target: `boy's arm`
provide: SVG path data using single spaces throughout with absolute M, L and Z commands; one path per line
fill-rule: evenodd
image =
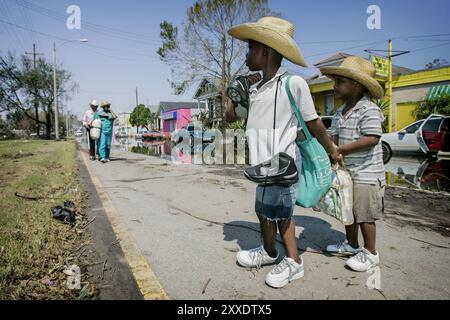
M 348 155 L 349 154 L 355 153 L 369 149 L 379 144 L 380 138 L 379 136 L 367 135 L 369 136 L 364 136 L 357 140 L 357 141 L 341 146 L 338 147 L 338 152 L 344 156 Z
M 382 129 L 383 115 L 381 111 L 378 106 L 372 105 L 365 109 L 361 116 L 360 125 L 359 123 L 360 131 L 362 136 L 357 140 L 353 142 L 346 145 L 339 146 L 338 150 L 342 155 L 346 155 L 363 151 L 372 148 L 377 145 L 380 141 L 382 133 Z
M 306 123 L 309 130 L 312 135 L 316 137 L 319 142 L 323 145 L 326 150 L 331 156 L 334 162 L 342 161 L 342 156 L 338 151 L 330 138 L 327 133 L 325 127 L 319 117 L 317 119 L 310 121 Z

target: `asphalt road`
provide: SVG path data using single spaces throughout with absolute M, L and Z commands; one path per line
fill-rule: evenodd
M 259 270 L 247 270 L 236 265 L 235 258 L 236 251 L 260 246 L 259 226 L 253 209 L 255 185 L 243 178 L 240 169 L 213 166 L 176 165 L 167 160 L 117 150 L 113 150 L 111 163 L 89 162 L 90 171 L 98 178 L 124 223 L 167 294 L 174 299 L 450 299 L 450 241 L 439 221 L 421 218 L 421 211 L 434 209 L 421 207 L 420 202 L 414 206 L 404 206 L 398 197 L 387 203 L 387 214 L 384 220 L 378 223 L 378 249 L 381 255 L 381 268 L 374 273 L 356 273 L 346 268 L 344 258 L 330 256 L 321 252 L 327 245 L 342 240 L 344 228 L 339 222 L 321 213 L 297 207 L 295 211 L 296 230 L 299 248 L 306 251 L 302 255 L 305 265 L 305 277 L 277 290 L 268 287 L 264 282 L 265 277 L 272 267 L 264 267 Z M 368 290 L 367 282 L 379 284 L 380 290 Z M 443 210 L 448 209 L 448 198 Z M 284 253 L 283 247 L 279 243 L 279 249 Z

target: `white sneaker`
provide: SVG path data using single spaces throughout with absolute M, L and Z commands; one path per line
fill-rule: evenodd
M 352 269 L 353 270 L 359 272 L 365 272 L 378 265 L 379 265 L 380 261 L 379 257 L 379 253 L 377 251 L 377 255 L 374 255 L 370 253 L 367 249 L 363 248 L 358 254 L 347 260 L 346 265 Z
M 337 244 L 327 246 L 326 251 L 330 253 L 348 255 L 354 255 L 361 251 L 362 249 L 361 247 L 357 248 L 353 248 L 348 242 L 347 240 Z
M 269 256 L 269 255 L 265 250 L 263 246 L 257 248 L 249 250 L 243 250 L 238 252 L 236 256 L 237 261 L 241 266 L 251 268 L 255 267 L 259 268 L 262 266 L 267 265 L 274 264 L 278 257 L 278 252 L 277 257 L 273 258 Z
M 281 288 L 285 286 L 292 281 L 304 277 L 304 271 L 303 260 L 301 264 L 299 264 L 292 259 L 285 257 L 266 277 L 266 283 L 270 286 L 276 288 Z
M 104 158 L 102 158 L 99 160 L 103 163 L 106 163 L 108 161 Z

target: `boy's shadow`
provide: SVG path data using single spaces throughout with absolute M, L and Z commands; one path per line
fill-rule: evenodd
M 296 239 L 298 248 L 302 250 L 310 249 L 321 252 L 325 255 L 331 256 L 325 252 L 327 245 L 339 242 L 345 239 L 345 234 L 339 231 L 332 229 L 330 223 L 317 217 L 303 216 L 298 216 L 299 215 L 293 217 L 297 227 L 302 227 L 303 229 L 300 234 Z M 255 248 L 262 244 L 260 229 L 259 223 L 244 221 L 233 221 L 225 224 L 223 227 L 224 241 L 232 241 L 237 240 L 238 248 L 245 250 Z M 277 248 L 284 250 L 283 242 L 279 234 L 277 236 Z

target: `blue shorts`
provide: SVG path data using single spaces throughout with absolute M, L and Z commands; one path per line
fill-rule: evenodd
M 261 185 L 257 185 L 256 192 L 255 211 L 257 215 L 271 221 L 288 220 L 292 218 L 294 208 L 296 204 L 298 183 L 289 187 L 278 186 L 274 185 L 265 187 Z M 302 165 L 301 155 L 296 145 L 296 164 L 300 176 Z

